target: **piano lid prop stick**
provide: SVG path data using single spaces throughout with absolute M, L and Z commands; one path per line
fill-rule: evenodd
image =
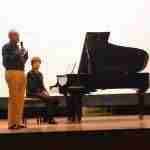
M 92 68 L 91 63 L 91 58 L 89 52 L 89 50 L 87 44 L 86 45 L 86 50 L 88 61 L 88 73 L 92 74 L 90 73 L 92 73 L 92 69 L 90 68 Z
M 77 63 L 75 62 L 72 70 L 71 73 L 74 73 L 74 69 L 75 69 Z

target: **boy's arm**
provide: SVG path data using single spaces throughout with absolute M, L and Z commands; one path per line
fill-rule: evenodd
M 44 78 L 42 72 L 41 74 L 42 82 L 42 86 L 43 90 L 47 92 L 48 93 L 47 89 L 45 87 L 44 82 Z

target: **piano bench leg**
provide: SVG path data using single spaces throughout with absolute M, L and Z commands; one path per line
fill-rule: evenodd
M 140 92 L 137 93 L 138 97 L 138 103 L 139 115 L 139 119 L 142 120 L 143 120 L 144 112 L 144 97 L 145 93 L 143 92 L 138 91 Z

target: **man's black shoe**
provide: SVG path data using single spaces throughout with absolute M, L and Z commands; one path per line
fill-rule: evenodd
M 26 128 L 26 126 L 22 125 L 17 125 L 15 124 L 9 127 L 8 128 L 8 129 L 12 130 L 23 129 L 21 128 Z

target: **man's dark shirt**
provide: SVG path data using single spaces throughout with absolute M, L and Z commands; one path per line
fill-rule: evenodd
M 18 46 L 16 45 L 18 44 L 9 43 L 5 44 L 2 48 L 3 65 L 6 69 L 7 70 L 11 69 L 14 70 L 24 70 L 25 64 L 26 60 L 27 62 L 28 57 L 28 53 L 26 51 L 25 55 L 21 55 L 21 51 L 20 53 Z
M 33 97 L 36 96 L 44 90 L 44 91 L 46 90 L 44 86 L 43 80 L 43 76 L 41 72 L 32 71 L 32 69 L 29 73 L 28 71 L 27 78 L 27 84 L 26 93 L 28 94 L 25 94 L 29 97 Z

